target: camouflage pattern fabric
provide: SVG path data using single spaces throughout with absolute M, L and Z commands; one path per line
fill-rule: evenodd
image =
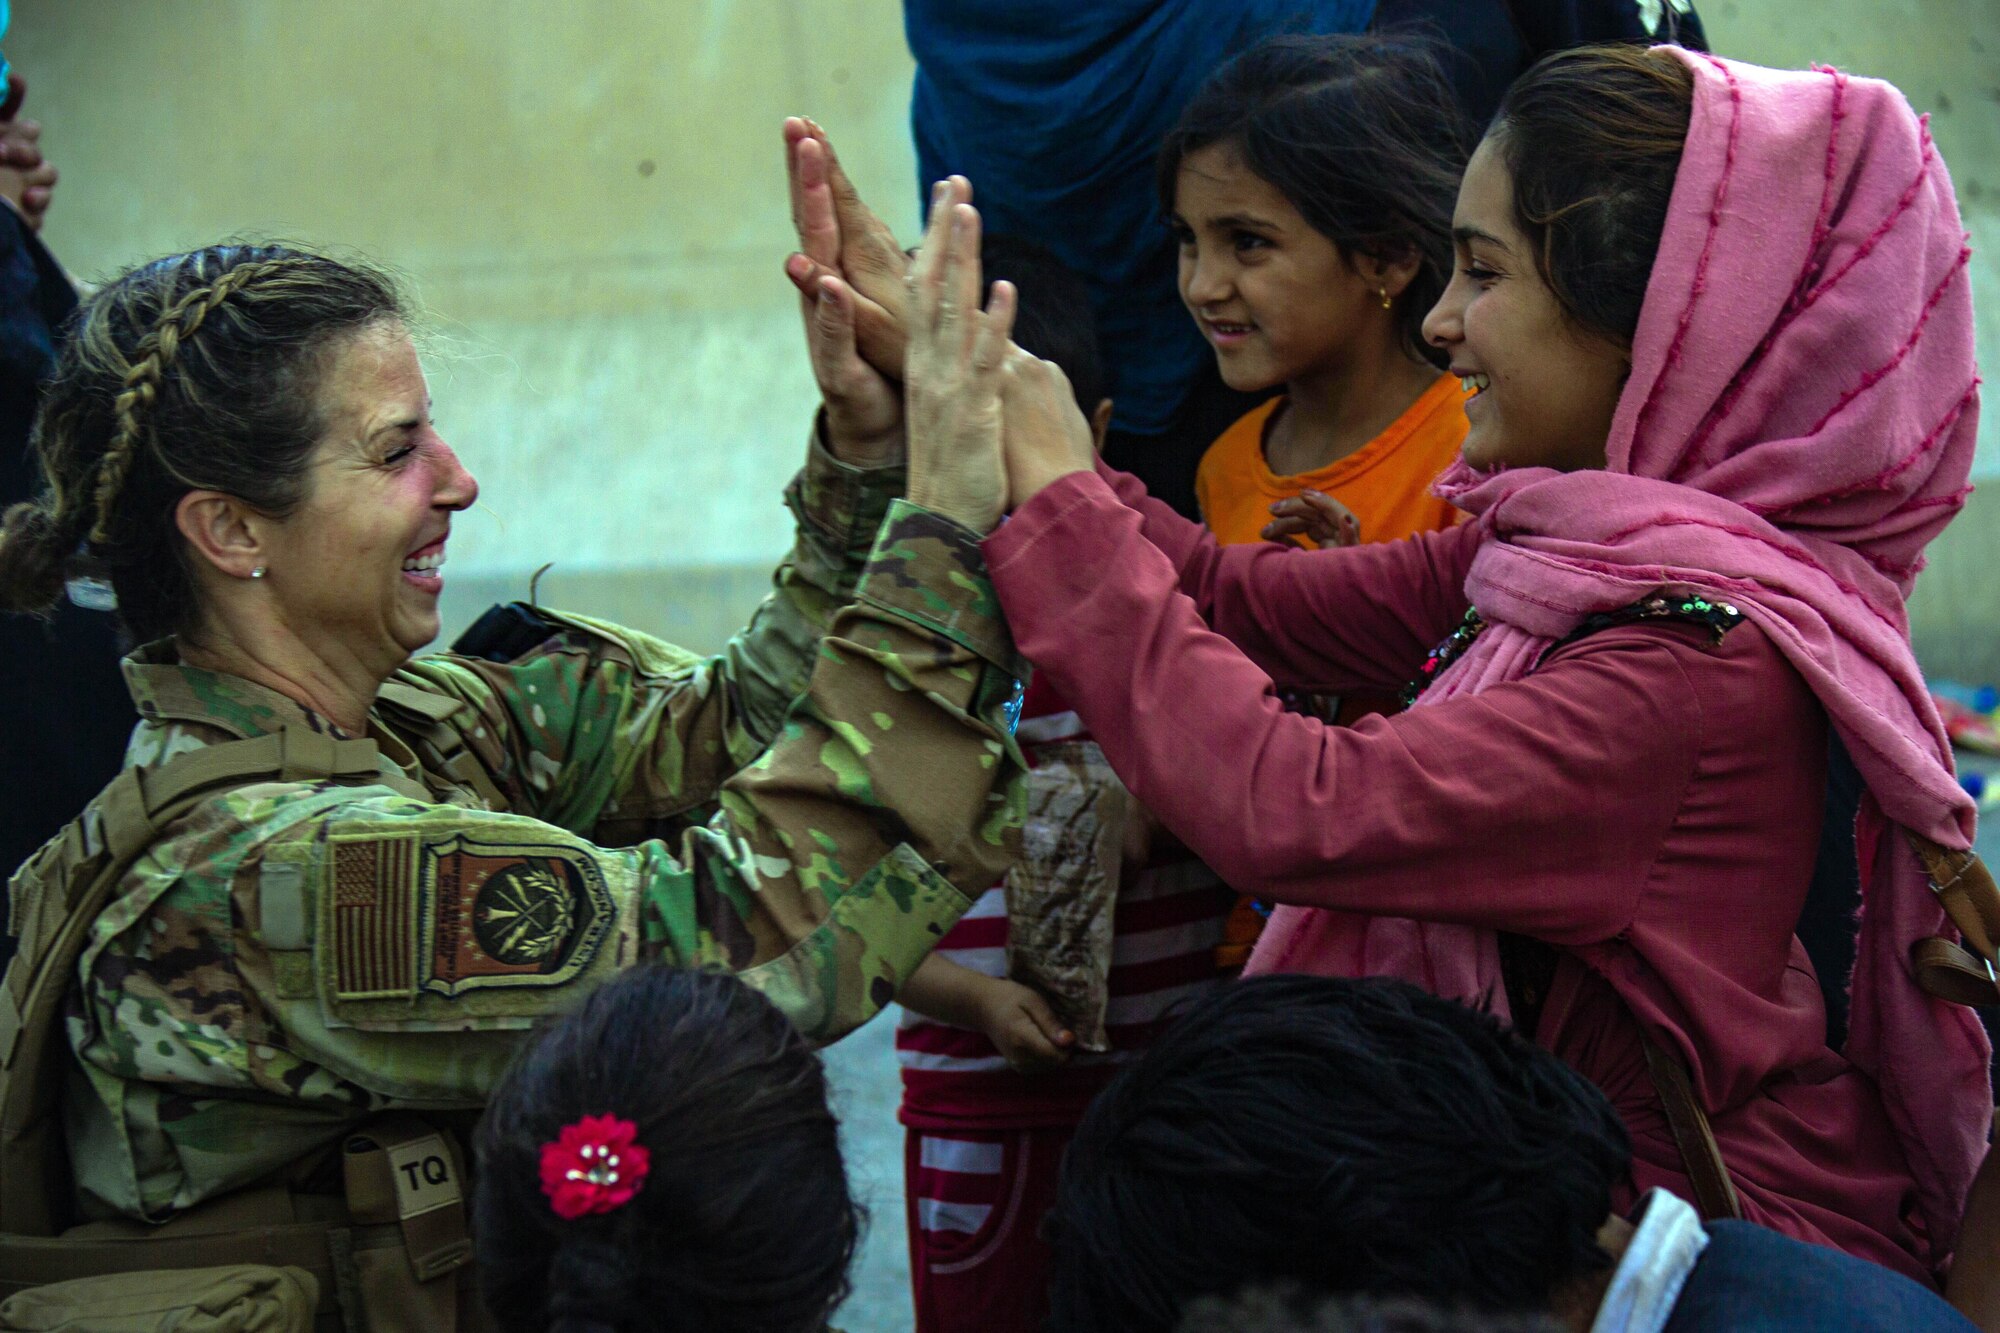
M 156 1220 L 234 1188 L 293 1172 L 373 1112 L 479 1107 L 524 1031 L 618 969 L 649 958 L 736 970 L 767 993 L 814 1039 L 828 1042 L 877 1013 L 970 899 L 1004 871 L 1019 837 L 1021 764 L 1008 727 L 1022 675 L 972 532 L 898 500 L 884 510 L 887 478 L 865 479 L 818 456 L 789 494 L 800 520 L 798 546 L 756 619 L 719 656 L 705 660 L 638 633 L 579 617 L 511 665 L 436 655 L 415 660 L 395 679 L 460 739 L 506 802 L 500 810 L 420 760 L 415 713 L 381 701 L 370 720 L 384 759 L 440 798 L 429 804 L 385 787 L 272 782 L 230 789 L 195 808 L 142 857 L 92 931 L 68 1028 L 81 1067 L 66 1096 L 66 1121 L 84 1212 Z M 133 763 L 289 724 L 332 729 L 288 699 L 244 680 L 179 665 L 169 643 L 135 653 L 126 670 L 142 715 Z

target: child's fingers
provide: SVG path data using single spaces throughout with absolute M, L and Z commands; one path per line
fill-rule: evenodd
M 1273 520 L 1260 529 L 1260 536 L 1263 540 L 1283 545 L 1297 545 L 1293 537 L 1306 534 L 1309 530 L 1309 525 L 1303 520 L 1288 518 Z
M 1300 498 L 1317 519 L 1317 527 L 1313 534 L 1322 545 L 1355 545 L 1359 539 L 1360 527 L 1358 518 L 1346 505 L 1325 493 L 1309 489 L 1302 492 Z
M 1036 1033 L 1052 1058 L 1064 1058 L 1075 1041 L 1074 1033 L 1063 1024 L 1040 993 L 1031 992 L 1021 1000 L 1021 1009 L 1031 1022 Z

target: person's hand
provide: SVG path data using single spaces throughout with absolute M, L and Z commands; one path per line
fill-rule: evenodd
M 1259 533 L 1265 540 L 1281 544 L 1293 544 L 1294 535 L 1306 536 L 1323 548 L 1355 546 L 1361 542 L 1360 524 L 1356 515 L 1340 501 L 1319 491 L 1306 489 L 1298 497 L 1279 500 L 1269 507 L 1274 517 Z
M 850 285 L 831 275 L 816 284 L 814 295 L 800 295 L 811 365 L 825 408 L 827 442 L 833 454 L 843 462 L 862 467 L 878 467 L 900 462 L 904 455 L 903 411 L 900 391 L 858 354 L 856 342 L 856 297 Z M 837 254 L 837 232 L 830 192 L 823 178 L 795 184 L 792 209 L 803 240 L 821 254 Z
M 26 90 L 26 82 L 17 74 L 9 73 L 4 101 L 0 101 L 0 197 L 17 210 L 32 229 L 40 230 L 58 179 L 58 171 L 44 159 L 39 144 L 42 128 L 38 122 L 17 118 Z
M 836 458 L 851 465 L 869 469 L 903 462 L 905 455 L 904 416 L 901 392 L 857 354 L 852 289 L 835 277 L 823 282 L 817 301 L 803 300 L 809 356 L 825 409 L 827 444 Z
M 1012 1068 L 1023 1073 L 1058 1066 L 1068 1061 L 1075 1041 L 1074 1033 L 1065 1027 L 1045 998 L 1036 990 L 1010 979 L 986 978 L 979 988 L 979 1026 Z
M 785 120 L 784 133 L 793 219 L 801 249 L 786 260 L 786 274 L 805 297 L 816 298 L 822 281 L 829 276 L 845 278 L 852 290 L 857 343 L 862 358 L 893 381 L 901 378 L 906 352 L 904 325 L 908 260 L 893 233 L 863 201 L 844 172 L 824 131 L 809 119 L 794 117 Z M 808 206 L 818 189 L 832 206 L 830 214 Z
M 1065 475 L 1093 470 L 1096 444 L 1089 422 L 1076 402 L 1069 381 L 1059 367 L 1014 347 L 1009 350 L 1002 403 L 1004 452 L 1010 505 L 1018 509 L 1048 484 Z
M 1001 396 L 1016 298 L 1012 283 L 995 282 L 985 310 L 981 309 L 980 221 L 963 180 L 956 178 L 936 186 L 927 233 L 908 281 L 908 349 L 905 374 L 909 466 L 908 499 L 984 535 L 997 523 L 1007 501 L 1007 470 L 1001 454 Z

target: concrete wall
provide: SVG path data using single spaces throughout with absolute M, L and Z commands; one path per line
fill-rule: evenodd
M 863 188 L 913 235 L 915 188 L 905 118 L 910 62 L 890 0 L 423 0 L 17 0 L 5 50 L 32 83 L 28 110 L 48 123 L 47 151 L 65 170 L 47 238 L 82 275 L 106 275 L 134 259 L 246 231 L 351 247 L 407 272 L 431 314 L 427 349 L 443 426 L 486 485 L 482 509 L 461 519 L 448 572 L 448 628 L 496 596 L 518 595 L 535 566 L 555 561 L 544 595 L 710 647 L 741 620 L 787 537 L 777 491 L 797 460 L 811 399 L 792 302 L 778 266 L 790 244 L 776 135 L 782 115 L 805 110 L 830 125 Z M 1708 0 L 1702 8 L 1718 50 L 1776 66 L 1826 61 L 1896 81 L 1932 120 L 1977 247 L 1974 274 L 1988 363 L 2000 352 L 2000 0 Z M 1984 576 L 2000 557 L 2000 503 L 1980 494 L 1938 548 L 1911 610 L 1921 650 L 1934 669 L 2000 680 L 2000 582 Z M 2000 411 L 1983 422 L 1979 474 L 2000 477 Z

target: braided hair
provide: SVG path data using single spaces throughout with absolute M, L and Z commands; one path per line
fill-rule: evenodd
M 274 518 L 290 514 L 306 497 L 308 463 L 324 429 L 317 392 L 331 348 L 381 322 L 403 320 L 405 308 L 392 280 L 379 271 L 288 246 L 224 244 L 149 262 L 123 274 L 82 304 L 65 333 L 31 440 L 45 483 L 38 498 L 12 507 L 0 522 L 0 610 L 46 614 L 72 574 L 92 571 L 110 579 L 126 629 L 139 641 L 193 631 L 199 622 L 195 575 L 174 517 L 177 503 L 191 489 L 219 490 Z

